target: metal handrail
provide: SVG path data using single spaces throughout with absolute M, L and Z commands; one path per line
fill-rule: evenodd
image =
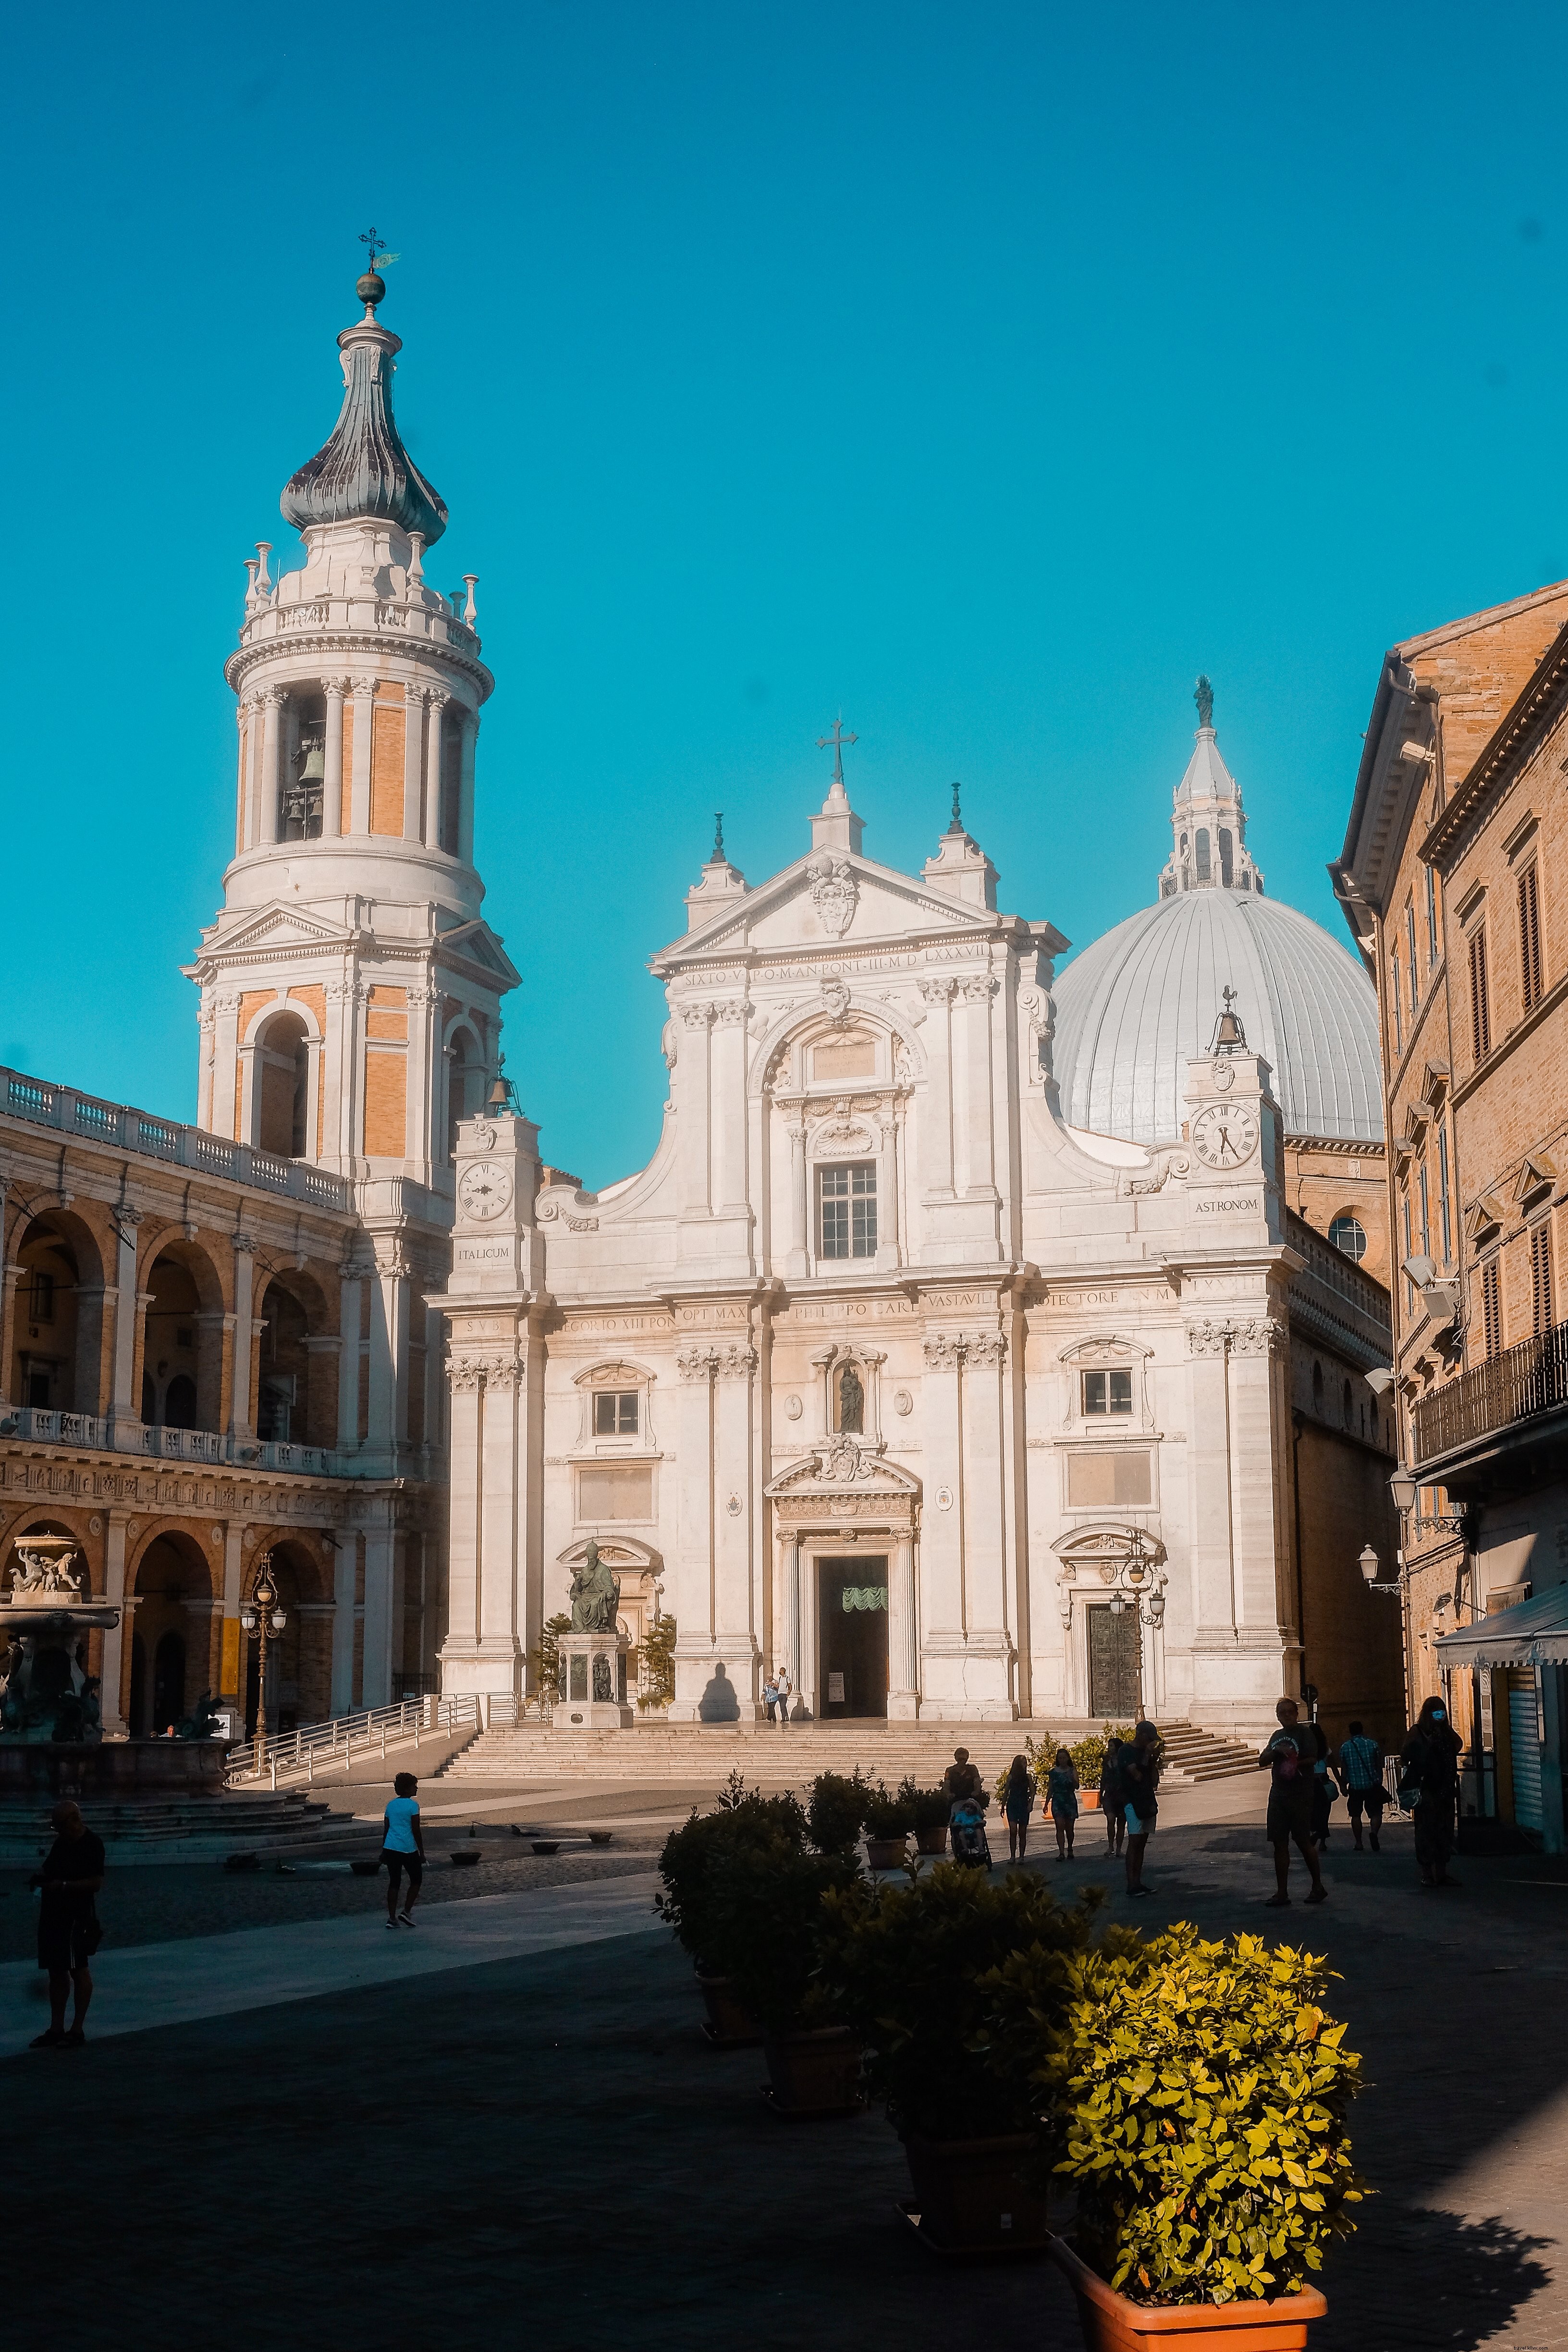
M 1413 1452 L 1419 1465 L 1505 1428 L 1568 1404 L 1568 1322 L 1563 1322 L 1481 1362 L 1417 1402 L 1413 1412 Z
M 426 1733 L 479 1726 L 479 1702 L 472 1694 L 446 1697 L 414 1697 L 383 1707 L 353 1712 L 267 1738 L 262 1773 L 256 1772 L 256 1744 L 249 1740 L 231 1749 L 226 1764 L 226 1782 L 232 1787 L 265 1779 L 276 1790 L 280 1776 L 303 1772 L 308 1783 L 313 1782 L 317 1769 L 328 1769 L 378 1749 L 384 1758 L 389 1745 L 416 1740 Z

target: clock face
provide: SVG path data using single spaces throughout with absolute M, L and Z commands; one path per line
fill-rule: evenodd
M 459 1204 L 465 1215 L 476 1221 L 488 1221 L 502 1213 L 512 1199 L 512 1181 L 505 1167 L 479 1163 L 470 1165 L 464 1171 L 458 1188 Z
M 1251 1159 L 1258 1141 L 1258 1120 L 1251 1107 L 1245 1103 L 1210 1103 L 1197 1114 L 1192 1124 L 1191 1139 L 1197 1154 L 1206 1166 L 1218 1170 L 1237 1169 Z

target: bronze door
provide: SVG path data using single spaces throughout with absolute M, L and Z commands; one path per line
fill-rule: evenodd
M 886 1717 L 889 1680 L 888 1559 L 884 1555 L 818 1561 L 819 1686 L 817 1717 L 824 1721 Z
M 1109 1605 L 1093 1605 L 1087 1610 L 1089 1679 L 1089 1712 L 1098 1721 L 1133 1722 L 1142 1715 L 1141 1628 L 1137 1607 L 1130 1606 L 1116 1613 Z

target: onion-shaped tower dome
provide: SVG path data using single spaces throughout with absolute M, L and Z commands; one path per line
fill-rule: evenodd
M 1262 877 L 1247 851 L 1240 792 L 1218 751 L 1207 680 L 1199 680 L 1199 726 L 1193 757 L 1173 798 L 1172 857 L 1161 877 L 1161 898 L 1087 947 L 1056 980 L 1053 1065 L 1063 1117 L 1069 1125 L 1152 1147 L 1181 1139 L 1188 1059 L 1209 1050 L 1227 985 L 1235 990 L 1249 1045 L 1268 1061 L 1288 1135 L 1372 1143 L 1384 1137 L 1383 1088 L 1375 992 L 1362 965 L 1315 921 L 1265 895 Z
M 285 519 L 302 531 L 312 526 L 364 519 L 391 522 L 407 534 L 419 533 L 427 548 L 444 532 L 449 517 L 446 504 L 408 457 L 394 420 L 391 381 L 402 340 L 376 324 L 375 309 L 386 292 L 384 279 L 373 269 L 361 277 L 355 291 L 366 306 L 363 320 L 337 336 L 346 383 L 342 411 L 330 440 L 287 483 L 279 503 Z

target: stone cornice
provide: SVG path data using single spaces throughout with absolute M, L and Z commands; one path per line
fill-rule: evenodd
M 1531 678 L 1505 713 L 1500 725 L 1470 768 L 1465 779 L 1418 846 L 1419 856 L 1447 875 L 1473 825 L 1480 821 L 1489 802 L 1516 779 L 1538 751 L 1568 702 L 1568 627 L 1566 624 L 1542 656 Z
M 237 695 L 255 673 L 279 659 L 302 656 L 325 664 L 348 666 L 369 656 L 395 656 L 416 668 L 427 666 L 445 667 L 477 685 L 481 705 L 494 689 L 494 677 L 482 662 L 461 648 L 441 641 L 423 638 L 412 640 L 378 631 L 328 627 L 323 630 L 293 632 L 268 637 L 237 648 L 225 664 L 225 677 Z M 285 677 L 277 682 L 286 688 L 289 681 Z

